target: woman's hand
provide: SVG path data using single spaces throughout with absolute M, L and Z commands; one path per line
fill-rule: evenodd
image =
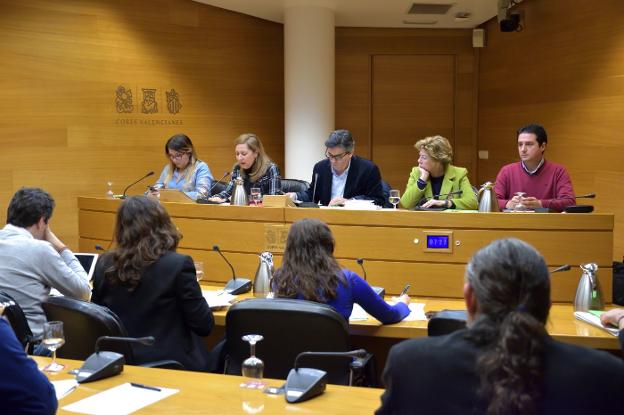
M 427 182 L 430 176 L 430 172 L 422 167 L 419 167 L 420 175 L 420 180 Z
M 404 294 L 398 297 L 394 297 L 395 302 L 403 302 L 401 303 L 409 304 L 411 300 L 411 299 L 408 294 Z
M 226 200 L 216 196 L 208 199 L 209 201 L 217 203 L 225 203 L 226 201 Z
M 604 313 L 600 316 L 601 323 L 606 326 L 607 324 L 614 326 L 619 328 L 617 329 L 624 329 L 624 309 L 620 308 L 616 308 L 618 309 L 613 309 L 608 311 Z
M 441 207 L 448 207 L 448 200 L 444 200 L 430 199 L 421 206 L 422 208 Z

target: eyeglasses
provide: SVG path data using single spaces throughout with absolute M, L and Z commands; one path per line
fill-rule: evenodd
M 188 153 L 178 153 L 174 154 L 168 154 L 168 157 L 173 160 L 177 160 L 180 159 L 186 155 Z
M 350 154 L 350 152 L 344 152 L 340 154 L 334 155 L 333 155 L 328 152 L 326 152 L 326 158 L 331 160 L 338 161 L 342 160 L 346 155 Z

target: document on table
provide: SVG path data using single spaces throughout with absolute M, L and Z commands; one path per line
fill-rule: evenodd
M 54 387 L 57 400 L 59 400 L 71 393 L 79 385 L 75 379 L 68 379 L 66 380 L 59 380 L 51 382 Z
M 202 290 L 202 294 L 211 309 L 219 308 L 224 307 L 228 307 L 232 304 L 229 302 L 237 297 L 221 290 L 214 291 L 212 290 Z
M 427 319 L 424 312 L 425 303 L 410 303 L 408 306 L 410 310 L 410 314 L 402 321 L 417 321 L 419 320 L 426 321 Z M 349 319 L 351 321 L 360 321 L 367 320 L 369 317 L 368 313 L 358 304 L 354 304 L 352 312 Z M 390 305 L 394 303 L 389 302 Z
M 609 333 L 614 336 L 618 336 L 619 331 L 618 328 L 610 326 L 605 326 L 601 323 L 600 318 L 601 311 L 590 310 L 589 312 L 577 311 L 573 313 L 576 319 L 583 321 L 603 330 Z
M 147 389 L 133 386 L 129 383 L 123 384 L 101 392 L 66 406 L 62 408 L 63 410 L 80 413 L 96 415 L 124 415 L 129 414 L 179 392 L 179 389 L 162 388 L 158 387 L 159 390 Z

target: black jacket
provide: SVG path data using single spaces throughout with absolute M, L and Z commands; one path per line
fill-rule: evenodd
M 110 263 L 110 258 L 105 255 L 98 261 L 94 275 L 92 302 L 108 307 L 121 319 L 130 337 L 154 336 L 156 340 L 153 346 L 132 345 L 138 363 L 169 359 L 178 360 L 188 370 L 202 371 L 207 369 L 209 362 L 209 355 L 200 336 L 208 336 L 214 325 L 213 315 L 197 283 L 193 261 L 189 256 L 168 252 L 146 269 L 137 288 L 131 293 L 122 285 L 111 286 L 105 282 L 104 271 Z

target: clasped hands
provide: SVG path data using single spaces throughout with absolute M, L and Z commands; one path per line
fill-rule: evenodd
M 506 208 L 512 210 L 520 208 L 529 209 L 534 209 L 542 207 L 541 201 L 534 197 L 524 197 L 516 195 L 510 199 L 506 204 Z

